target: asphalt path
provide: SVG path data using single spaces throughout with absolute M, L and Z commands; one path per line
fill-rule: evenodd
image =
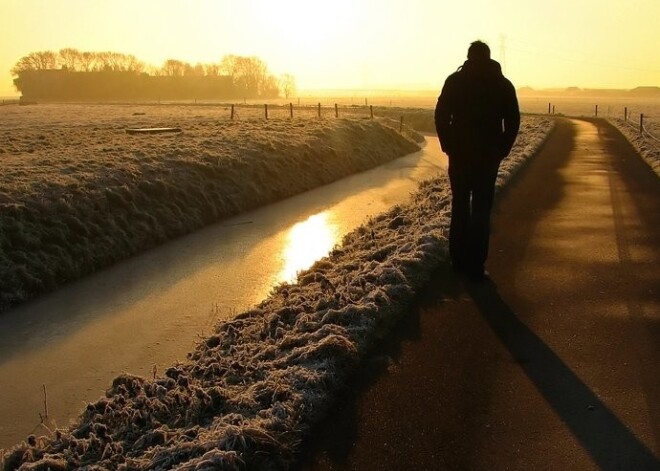
M 557 127 L 543 149 L 497 200 L 488 266 L 492 280 L 475 285 L 453 276 L 441 267 L 416 306 L 378 350 L 373 353 L 334 406 L 330 418 L 319 425 L 306 445 L 301 470 L 660 470 L 660 181 L 617 131 L 605 121 L 557 119 Z

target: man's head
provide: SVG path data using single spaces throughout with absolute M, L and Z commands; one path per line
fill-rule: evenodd
M 479 40 L 472 42 L 468 49 L 468 54 L 467 56 L 469 60 L 477 62 L 484 62 L 490 60 L 490 50 L 489 46 L 485 43 Z

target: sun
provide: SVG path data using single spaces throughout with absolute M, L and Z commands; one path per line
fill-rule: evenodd
M 339 242 L 338 226 L 330 220 L 329 213 L 325 211 L 311 216 L 307 219 L 294 225 L 289 231 L 286 237 L 287 243 L 282 252 L 283 267 L 276 277 L 274 284 L 285 282 L 290 283 L 295 281 L 298 272 L 307 269 L 318 259 L 328 254 L 333 247 Z

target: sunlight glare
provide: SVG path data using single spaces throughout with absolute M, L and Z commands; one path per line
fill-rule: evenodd
M 306 0 L 286 0 L 278 2 L 268 0 L 257 1 L 258 5 L 254 13 L 257 23 L 261 25 L 263 39 L 278 44 L 292 56 L 300 58 L 311 57 L 321 54 L 331 54 L 348 46 L 347 41 L 352 40 L 351 32 L 359 19 L 361 12 L 361 3 L 348 0 L 336 0 L 332 2 L 321 2 Z
M 286 237 L 286 245 L 283 250 L 282 255 L 284 266 L 276 278 L 276 283 L 289 282 L 294 282 L 298 273 L 308 268 L 316 261 L 329 253 L 334 246 L 339 243 L 338 227 L 330 222 L 328 212 L 323 212 L 311 216 L 306 220 L 292 226 Z

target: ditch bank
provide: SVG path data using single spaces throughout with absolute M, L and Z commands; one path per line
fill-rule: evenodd
M 208 119 L 191 119 L 183 123 L 183 134 L 126 135 L 125 124 L 111 120 L 102 126 L 76 123 L 83 116 L 44 125 L 19 125 L 7 131 L 11 137 L 0 151 L 3 167 L 0 187 L 0 311 L 167 241 L 228 217 L 308 190 L 374 167 L 417 150 L 421 136 L 408 130 L 402 134 L 392 127 L 366 119 L 221 121 Z M 160 126 L 161 122 L 145 120 L 139 125 Z

